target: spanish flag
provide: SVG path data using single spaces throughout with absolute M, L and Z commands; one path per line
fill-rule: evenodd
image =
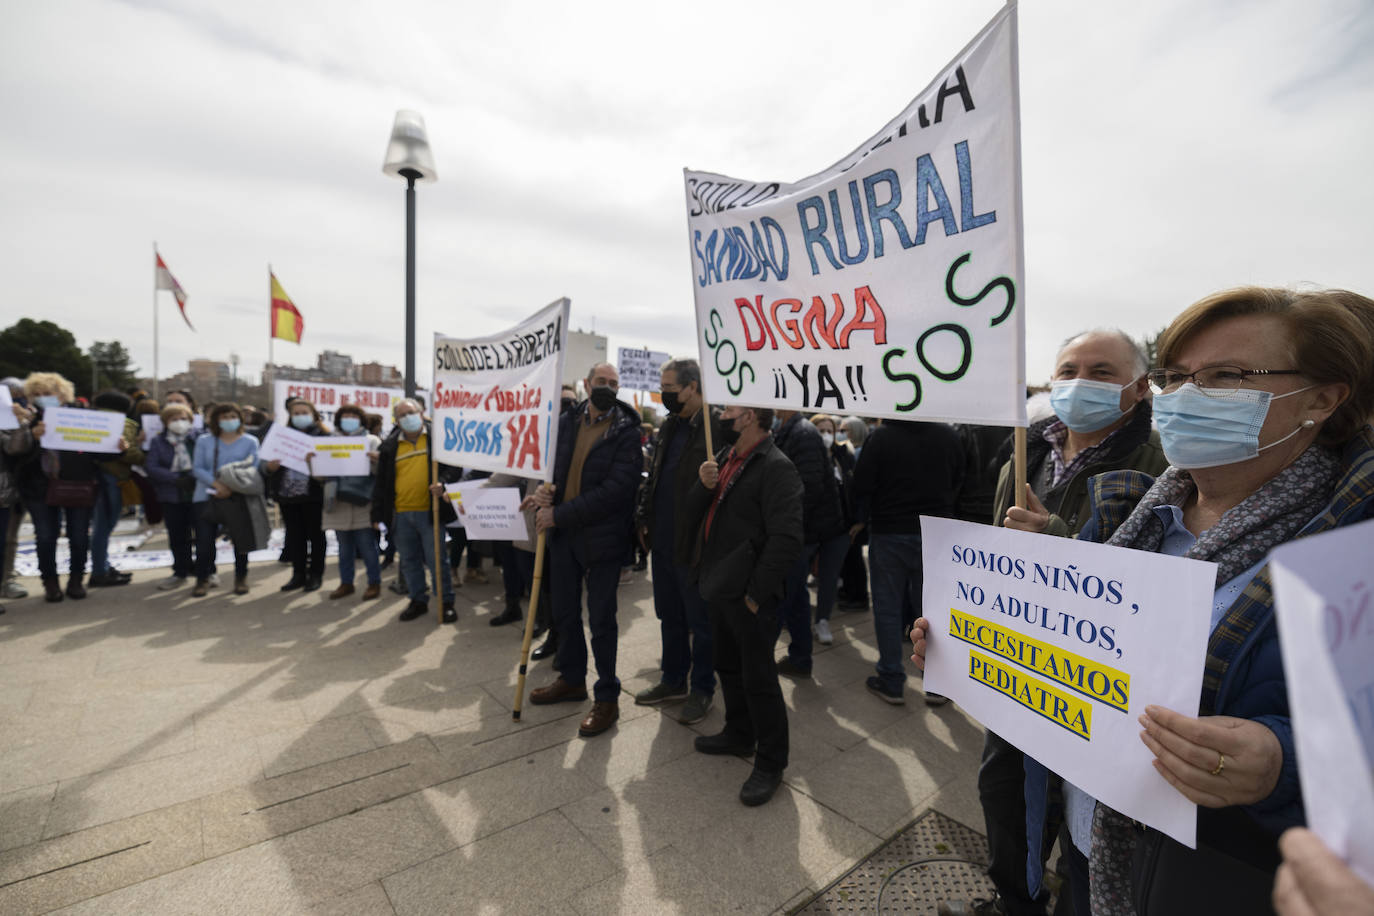
M 270 314 L 270 337 L 283 339 L 300 344 L 303 330 L 303 317 L 294 305 L 273 273 L 269 272 L 271 305 Z

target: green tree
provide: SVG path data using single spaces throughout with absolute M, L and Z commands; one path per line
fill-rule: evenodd
M 40 321 L 24 318 L 0 332 L 0 377 L 16 376 L 22 379 L 31 372 L 42 371 L 57 372 L 73 382 L 78 394 L 90 395 L 90 361 L 78 346 L 72 333 L 50 321 Z
M 136 367 L 131 366 L 131 358 L 128 352 L 119 341 L 100 342 L 95 341 L 88 352 L 89 361 L 94 364 L 94 374 L 97 384 L 96 391 L 112 388 L 124 391 L 136 385 L 138 381 Z

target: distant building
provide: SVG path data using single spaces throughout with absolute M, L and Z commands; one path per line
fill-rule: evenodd
M 340 382 L 356 381 L 355 369 L 352 357 L 332 350 L 325 350 L 317 356 L 317 368 L 332 380 Z
M 563 383 L 576 385 L 586 379 L 589 369 L 594 365 L 601 362 L 609 362 L 606 336 L 570 329 L 567 339 L 567 350 L 565 355 Z
M 361 363 L 356 367 L 359 383 L 370 386 L 379 387 L 403 387 L 404 378 L 402 374 L 396 367 L 375 362 Z

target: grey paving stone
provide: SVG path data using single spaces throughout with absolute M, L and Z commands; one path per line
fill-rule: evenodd
M 110 769 L 187 753 L 195 749 L 194 730 L 189 726 L 150 736 L 110 733 L 79 735 L 54 735 L 52 740 L 32 742 L 0 751 L 0 785 L 15 789 L 44 784 L 55 779 L 68 780 Z
M 567 909 L 569 899 L 583 889 L 611 875 L 613 867 L 559 812 L 550 812 L 382 879 L 383 885 L 398 916 L 426 916 L 490 912 L 506 914 L 545 914 Z
M 306 916 L 395 916 L 395 912 L 382 885 L 378 882 L 330 899 L 309 908 Z
M 277 731 L 256 736 L 254 740 L 261 755 L 263 772 L 269 778 L 375 749 L 378 745 L 368 726 L 357 715 L 321 720 L 300 728 Z
M 714 876 L 702 871 L 672 846 L 667 846 L 645 859 L 629 863 L 624 869 L 593 885 L 572 898 L 572 905 L 581 916 L 638 916 L 645 913 L 691 915 L 707 913 L 767 913 L 774 903 L 761 893 L 749 893 L 741 897 L 724 897 Z
M 59 784 L 54 782 L 0 795 L 0 851 L 31 844 L 41 839 L 50 806 Z

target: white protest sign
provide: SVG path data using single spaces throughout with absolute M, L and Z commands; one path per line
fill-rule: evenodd
M 512 487 L 485 487 L 483 481 L 472 481 L 447 486 L 446 491 L 458 517 L 459 524 L 466 529 L 469 537 L 475 540 L 528 540 L 528 531 L 523 514 L 519 508 L 521 498 L 519 489 Z
M 45 430 L 40 442 L 42 448 L 53 450 L 116 453 L 121 452 L 117 442 L 123 436 L 125 415 L 110 411 L 56 407 L 44 409 L 42 420 Z
M 620 389 L 646 391 L 659 391 L 661 367 L 672 358 L 668 353 L 641 349 L 634 349 L 621 347 L 618 351 L 618 370 Z
M 154 414 L 145 414 L 141 416 L 142 438 L 143 447 L 146 449 L 155 437 L 161 434 L 165 428 L 160 415 Z
M 1011 2 L 905 110 L 844 159 L 816 175 L 794 182 L 752 181 L 687 170 L 685 184 L 699 351 L 707 401 L 776 408 L 817 409 L 884 417 L 1025 426 L 1024 311 L 1016 8 Z
M 1374 664 L 1374 572 L 1370 567 L 1374 520 L 1303 539 L 1276 548 L 1270 559 L 1281 650 L 1308 826 L 1368 882 L 1374 883 Z
M 18 420 L 13 411 L 13 401 L 8 385 L 0 385 L 0 430 L 13 429 L 18 429 Z
M 328 436 L 311 438 L 313 457 L 312 462 L 314 475 L 320 477 L 357 476 L 368 476 L 371 472 L 371 466 L 368 457 L 368 440 L 366 436 L 354 437 Z
M 1191 848 L 1195 846 L 1196 806 L 1168 784 L 1152 766 L 1153 755 L 1140 740 L 1138 718 L 1149 703 L 1197 716 L 1215 582 L 1215 564 L 947 519 L 922 517 L 923 614 L 929 623 L 924 689 L 951 697 L 979 721 L 1054 772 L 1121 813 L 1158 829 Z
M 277 461 L 283 466 L 308 476 L 311 472 L 304 456 L 313 453 L 316 438 L 279 423 L 274 423 L 269 429 L 260 446 L 258 455 L 260 462 Z
M 570 301 L 563 297 L 507 331 L 481 338 L 453 338 L 434 335 L 433 431 L 431 446 L 441 463 L 477 470 L 496 471 L 547 481 L 552 478 Z
M 346 384 L 321 383 L 286 380 L 276 380 L 273 385 L 273 418 L 281 422 L 287 417 L 286 400 L 299 397 L 312 402 L 324 422 L 336 428 L 335 410 L 347 404 L 358 406 L 366 412 L 380 414 L 383 418 L 383 437 L 389 432 L 393 425 L 392 406 L 406 395 L 402 389 Z M 421 390 L 416 392 L 428 402 L 427 392 Z

